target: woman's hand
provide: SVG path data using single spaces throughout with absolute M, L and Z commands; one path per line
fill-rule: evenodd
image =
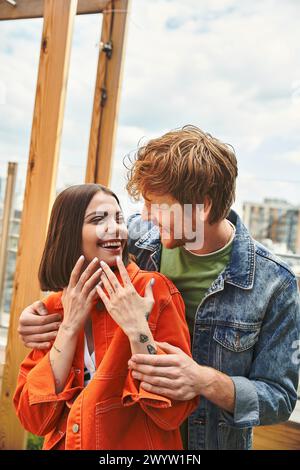
M 130 339 L 140 337 L 140 342 L 143 342 L 143 336 L 140 332 L 144 331 L 146 326 L 148 332 L 147 319 L 152 310 L 154 303 L 154 299 L 152 291 L 152 287 L 155 281 L 153 277 L 146 286 L 144 298 L 139 295 L 133 285 L 121 258 L 117 256 L 117 265 L 124 285 L 122 286 L 113 272 L 105 262 L 101 261 L 101 265 L 103 269 L 101 280 L 106 291 L 107 295 L 99 284 L 96 288 L 98 293 L 110 315 Z
M 72 271 L 68 287 L 64 289 L 62 297 L 62 302 L 64 310 L 64 317 L 61 325 L 62 329 L 69 330 L 74 333 L 78 333 L 84 325 L 87 319 L 91 309 L 93 300 L 97 297 L 96 285 L 99 281 L 102 268 L 99 268 L 99 259 L 95 257 L 85 270 L 81 273 L 85 258 L 81 256 L 76 263 L 74 268 Z

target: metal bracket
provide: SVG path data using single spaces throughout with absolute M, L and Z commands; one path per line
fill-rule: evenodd
M 102 50 L 106 55 L 109 60 L 112 57 L 113 47 L 111 39 L 110 41 L 101 44 L 102 48 Z
M 105 87 L 101 88 L 101 107 L 104 107 L 106 103 L 107 99 L 107 91 Z

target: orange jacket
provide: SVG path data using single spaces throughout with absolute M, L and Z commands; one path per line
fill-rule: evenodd
M 91 381 L 84 389 L 84 330 L 80 332 L 71 370 L 63 391 L 56 395 L 54 378 L 49 360 L 49 350 L 32 350 L 21 365 L 14 400 L 18 416 L 24 427 L 31 432 L 45 437 L 43 449 L 106 449 L 182 449 L 182 444 L 179 427 L 197 406 L 198 398 L 188 401 L 175 401 L 143 390 L 139 381 L 133 378 L 127 364 L 131 354 L 130 344 L 127 337 L 104 308 L 95 302 L 91 313 L 97 371 Z M 149 318 L 149 326 L 156 341 L 165 341 L 179 347 L 190 356 L 190 338 L 185 319 L 185 312 L 183 300 L 177 288 L 163 274 L 141 271 L 135 263 L 130 263 L 126 269 L 138 293 L 144 294 L 145 286 L 153 276 L 156 280 L 153 289 L 155 304 Z M 62 312 L 61 292 L 52 294 L 44 301 L 49 313 Z M 166 354 L 159 348 L 158 354 Z

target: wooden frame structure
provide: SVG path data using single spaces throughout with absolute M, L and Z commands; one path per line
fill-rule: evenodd
M 23 210 L 10 316 L 10 323 L 1 391 L 0 406 L 0 449 L 24 449 L 26 440 L 26 433 L 18 421 L 12 401 L 20 363 L 28 352 L 22 345 L 17 332 L 19 316 L 22 310 L 41 295 L 36 275 L 46 234 L 51 207 L 55 196 L 55 187 L 70 57 L 74 19 L 76 14 L 88 14 L 103 13 L 103 19 L 99 57 L 86 172 L 86 182 L 98 182 L 104 184 L 109 184 L 116 126 L 128 12 L 129 0 L 16 0 L 16 7 L 4 0 L 0 0 L 0 21 L 44 17 L 41 45 L 38 77 L 30 146 Z

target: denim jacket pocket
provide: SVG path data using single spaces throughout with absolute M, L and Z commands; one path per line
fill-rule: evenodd
M 242 376 L 247 377 L 250 372 L 255 346 L 258 340 L 261 327 L 261 323 L 233 323 L 227 324 L 217 324 L 214 331 L 213 338 L 214 339 L 213 358 L 214 367 L 230 376 Z
M 249 324 L 239 324 L 225 325 L 218 325 L 215 327 L 214 336 L 213 335 L 214 340 L 222 346 L 234 352 L 241 352 L 251 348 L 258 340 L 260 331 L 261 323 Z

